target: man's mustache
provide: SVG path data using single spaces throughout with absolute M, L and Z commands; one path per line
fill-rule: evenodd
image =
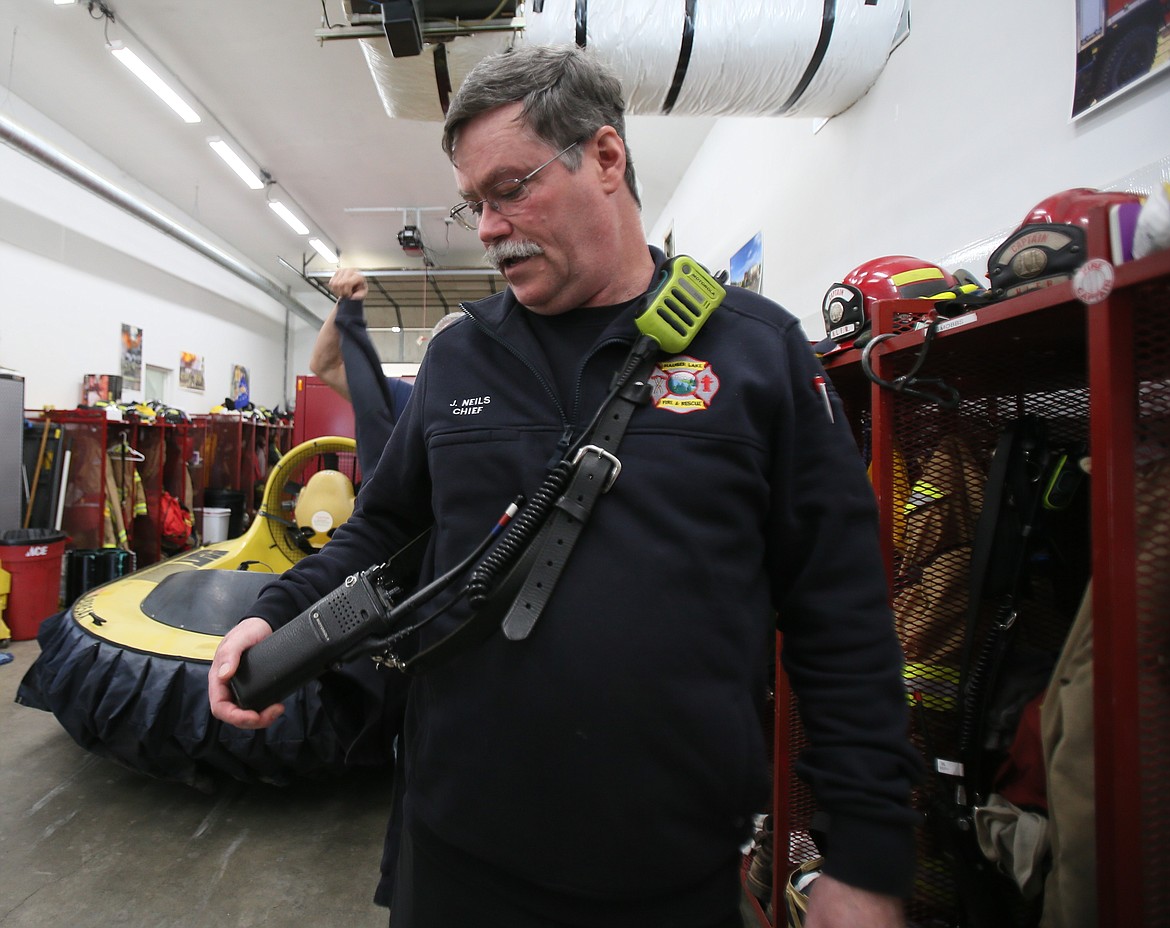
M 485 260 L 498 271 L 507 261 L 533 257 L 543 254 L 543 249 L 534 242 L 526 241 L 507 241 L 487 246 L 485 253 Z

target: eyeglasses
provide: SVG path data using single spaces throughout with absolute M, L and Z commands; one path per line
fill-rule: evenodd
M 578 139 L 566 147 L 522 178 L 504 180 L 496 183 L 490 188 L 488 196 L 477 201 L 463 201 L 455 205 L 450 211 L 449 216 L 465 228 L 472 231 L 477 230 L 482 216 L 484 204 L 488 205 L 496 212 L 504 216 L 512 215 L 517 211 L 519 206 L 529 195 L 527 184 L 543 170 L 582 141 Z

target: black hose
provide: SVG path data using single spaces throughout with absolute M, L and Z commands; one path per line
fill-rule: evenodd
M 541 485 L 526 505 L 515 517 L 497 543 L 475 568 L 465 590 L 472 608 L 479 608 L 484 605 L 498 574 L 510 567 L 539 530 L 567 486 L 575 468 L 568 460 L 562 460 L 549 471 Z

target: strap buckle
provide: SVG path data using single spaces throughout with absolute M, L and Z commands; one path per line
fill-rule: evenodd
M 578 449 L 571 462 L 573 466 L 577 466 L 585 454 L 590 451 L 594 452 L 600 457 L 609 461 L 611 468 L 601 489 L 602 493 L 608 492 L 616 480 L 621 471 L 622 467 L 620 460 L 612 453 L 596 445 L 588 444 Z

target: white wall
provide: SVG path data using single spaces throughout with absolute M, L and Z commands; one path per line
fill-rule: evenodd
M 1071 122 L 1075 18 L 1073 0 L 918 0 L 912 3 L 912 29 L 866 97 L 814 133 L 814 121 L 798 119 L 722 119 L 716 124 L 648 239 L 660 245 L 672 225 L 677 247 L 713 268 L 727 268 L 730 257 L 758 231 L 762 236 L 764 293 L 800 316 L 813 341 L 825 335 L 819 304 L 828 287 L 862 262 L 887 254 L 909 254 L 986 275 L 986 256 L 1043 197 L 1073 186 L 1150 185 L 1159 178 L 1170 179 L 1170 74 L 1166 71 L 1098 111 Z
M 294 396 L 295 374 L 306 373 L 316 328 L 287 312 L 283 305 L 224 268 L 12 148 L 0 144 L 0 365 L 24 374 L 26 408 L 77 406 L 83 373 L 119 373 L 121 324 L 143 328 L 143 363 L 173 370 L 164 400 L 193 414 L 206 412 L 230 394 L 232 367 L 240 363 L 249 369 L 252 402 L 268 407 L 285 406 Z M 89 167 L 198 234 L 203 230 L 172 207 L 149 201 L 149 194 L 79 143 L 43 123 L 35 127 Z M 205 358 L 205 390 L 199 393 L 178 386 L 179 357 L 184 350 Z M 311 290 L 298 299 L 324 318 L 330 305 Z M 21 124 L 37 123 L 37 114 L 24 108 Z M 142 391 L 125 390 L 123 400 L 143 399 Z M 209 238 L 209 244 L 227 251 L 224 244 Z M 286 361 L 286 324 L 289 348 Z
M 1159 176 L 1170 179 L 1170 73 L 1164 73 L 1110 105 L 1074 123 L 1069 118 L 1073 81 L 1074 3 L 1070 0 L 928 0 L 916 0 L 911 32 L 866 97 L 814 133 L 812 121 L 791 118 L 718 120 L 674 196 L 648 237 L 658 244 L 672 226 L 677 247 L 713 267 L 726 267 L 731 255 L 758 231 L 763 237 L 764 292 L 801 316 L 812 340 L 824 334 L 819 305 L 826 288 L 856 265 L 883 254 L 906 253 L 983 273 L 986 255 L 1040 198 L 1074 185 L 1109 187 L 1131 179 L 1148 184 Z M 168 401 L 193 413 L 205 412 L 226 396 L 234 363 L 250 368 L 253 401 L 272 408 L 292 397 L 295 374 L 307 372 L 314 328 L 291 316 L 285 361 L 285 308 L 229 272 L 4 145 L 0 149 L 0 365 L 24 373 L 27 407 L 77 405 L 82 373 L 117 373 L 121 323 L 144 329 L 144 362 L 176 370 L 181 350 L 205 357 L 207 382 L 204 394 L 179 390 L 175 372 Z M 5 111 L 146 201 L 150 194 L 27 109 L 9 92 Z M 309 290 L 297 298 L 323 318 L 330 307 Z M 172 207 L 167 215 L 187 223 Z

